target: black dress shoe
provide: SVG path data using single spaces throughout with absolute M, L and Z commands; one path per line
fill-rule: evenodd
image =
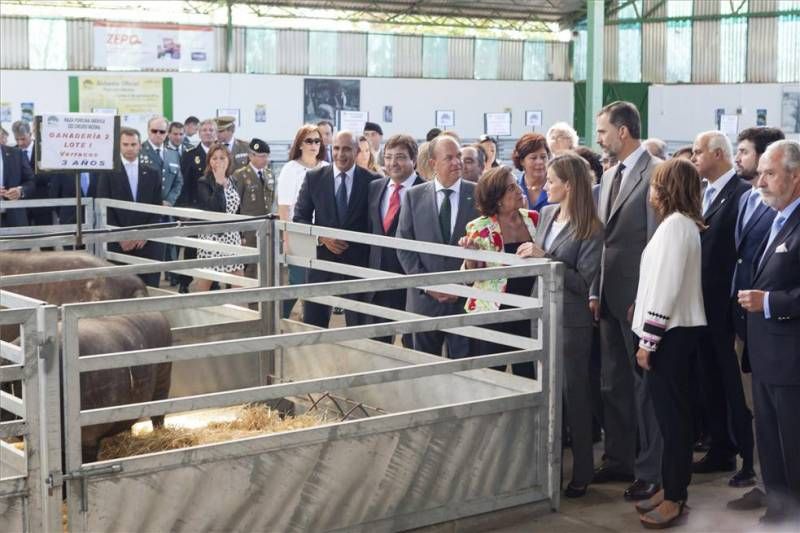
M 624 492 L 624 498 L 629 501 L 638 501 L 652 498 L 661 488 L 659 484 L 648 482 L 637 478 Z
M 632 474 L 625 473 L 606 465 L 602 465 L 595 470 L 592 483 L 623 482 L 631 482 L 634 478 Z
M 741 488 L 756 485 L 756 476 L 754 471 L 751 467 L 747 469 L 743 468 L 732 476 L 728 482 L 729 486 Z
M 576 498 L 583 497 L 587 491 L 588 485 L 581 486 L 575 486 L 570 483 L 567 487 L 564 492 L 564 496 L 567 498 Z
M 759 524 L 772 525 L 781 524 L 788 521 L 788 516 L 785 512 L 778 510 L 772 510 L 768 508 L 764 515 L 759 518 Z
M 726 472 L 735 470 L 736 466 L 735 458 L 726 458 L 714 457 L 709 453 L 699 460 L 692 463 L 692 472 L 701 474 L 705 473 Z
M 728 502 L 727 507 L 728 509 L 740 511 L 753 510 L 766 506 L 766 495 L 762 490 L 756 487 L 746 493 L 739 498 Z

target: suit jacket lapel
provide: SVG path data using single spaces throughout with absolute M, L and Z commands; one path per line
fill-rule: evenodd
M 322 176 L 323 180 L 323 189 L 326 195 L 330 200 L 326 203 L 329 208 L 333 210 L 333 216 L 338 222 L 338 211 L 336 206 L 335 187 L 335 173 L 333 165 L 329 165 L 326 169 Z M 339 221 L 340 226 L 344 225 L 343 221 Z
M 761 218 L 769 212 L 771 208 L 767 205 L 760 201 L 747 223 L 741 231 L 740 240 L 739 242 L 755 227 Z
M 764 250 L 769 240 L 769 231 L 766 235 L 764 241 L 760 247 L 755 259 L 757 262 L 757 269 L 753 279 L 755 281 L 761 273 L 768 262 L 774 253 L 776 248 L 785 241 L 786 237 L 793 232 L 800 223 L 800 209 L 795 209 L 790 219 L 786 221 L 784 225 L 766 250 Z
M 444 241 L 438 217 L 439 211 L 437 204 L 437 192 L 433 181 L 428 182 L 429 193 L 423 196 L 424 203 L 429 204 L 420 206 L 422 213 L 431 213 L 433 217 L 432 223 L 433 221 L 434 232 L 439 243 L 444 243 Z
M 467 220 L 468 212 L 473 202 L 472 195 L 468 193 L 462 182 L 459 192 L 459 200 L 457 218 L 451 234 L 451 238 L 450 243 L 457 242 L 460 237 L 463 236 L 463 232 L 469 220 Z M 461 231 L 461 235 L 458 235 L 460 227 Z
M 609 222 L 621 206 L 643 178 L 643 174 L 650 160 L 649 152 L 645 151 L 636 162 L 628 176 L 624 179 L 617 197 L 608 218 Z M 610 195 L 610 186 L 608 193 Z M 608 200 L 606 195 L 606 201 Z
M 738 184 L 739 178 L 734 173 L 734 175 L 717 195 L 703 218 L 707 221 L 727 202 Z

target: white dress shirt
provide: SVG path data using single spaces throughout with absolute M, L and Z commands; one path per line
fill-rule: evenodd
M 704 207 L 704 214 L 713 203 L 714 200 L 719 193 L 735 175 L 735 169 L 731 168 L 712 183 L 709 179 L 708 181 L 708 185 L 704 193 L 704 199 L 707 193 L 709 195 L 707 203 Z M 708 193 L 709 190 L 714 192 Z
M 132 194 L 133 201 L 136 201 L 137 197 L 138 189 L 138 173 L 139 163 L 138 158 L 133 161 L 129 161 L 123 158 L 123 165 L 127 175 L 130 187 Z
M 451 211 L 451 236 L 457 219 L 460 192 L 461 178 L 460 178 L 451 186 L 447 188 L 454 192 L 450 195 Z M 441 192 L 445 187 L 435 178 L 434 183 L 436 194 L 437 217 L 441 207 L 446 194 Z
M 390 198 L 393 193 L 396 186 L 395 182 L 390 179 L 387 185 L 386 191 L 382 199 L 380 209 L 381 215 L 381 219 L 384 219 L 388 210 Z M 401 183 L 402 187 L 399 192 L 400 198 L 400 205 L 402 206 L 406 192 L 412 187 L 417 176 L 415 172 L 411 172 L 413 173 Z

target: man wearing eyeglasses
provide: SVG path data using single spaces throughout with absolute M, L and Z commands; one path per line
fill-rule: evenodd
M 180 164 L 180 156 L 177 151 L 168 149 L 165 142 L 169 124 L 164 116 L 155 116 L 148 121 L 148 139 L 142 143 L 142 158 L 145 163 L 157 170 L 161 179 L 162 191 L 162 201 L 165 206 L 174 206 L 182 188 L 183 180 Z
M 236 117 L 232 116 L 220 116 L 215 119 L 217 130 L 217 143 L 224 144 L 232 155 L 233 162 L 235 171 L 248 165 L 249 163 L 249 143 L 243 140 L 234 138 L 235 126 Z

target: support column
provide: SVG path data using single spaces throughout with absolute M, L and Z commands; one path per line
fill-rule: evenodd
M 584 116 L 584 129 L 587 146 L 599 151 L 596 141 L 596 136 L 594 124 L 594 118 L 602 106 L 604 49 L 604 0 L 587 0 L 587 65 L 585 111 Z

